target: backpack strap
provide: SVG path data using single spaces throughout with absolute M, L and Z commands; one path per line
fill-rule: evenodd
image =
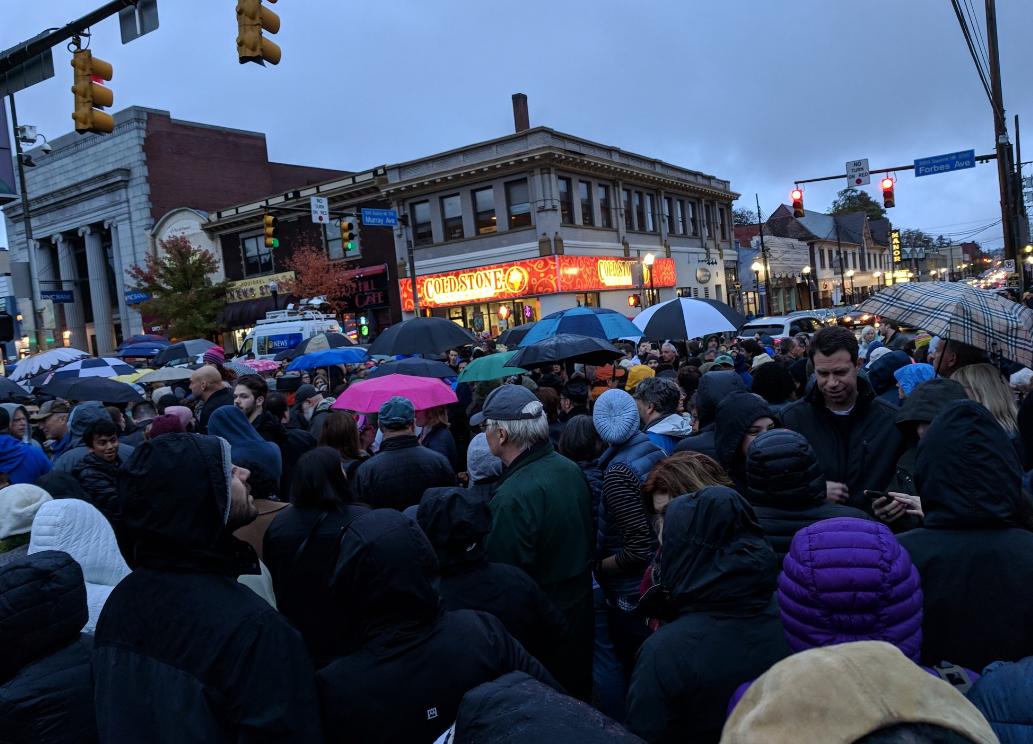
M 973 681 L 965 669 L 957 665 L 946 662 L 941 662 L 932 668 L 942 679 L 950 684 L 956 689 L 963 694 L 967 694 L 973 683 Z

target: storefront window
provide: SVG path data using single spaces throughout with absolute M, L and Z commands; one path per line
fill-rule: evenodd
M 600 297 L 599 293 L 580 293 L 575 295 L 575 298 L 578 306 L 587 307 L 600 307 Z
M 527 179 L 516 181 L 505 183 L 510 229 L 531 225 L 531 214 Z
M 244 255 L 244 275 L 249 276 L 272 272 L 272 249 L 265 246 L 264 236 L 256 236 L 242 239 Z
M 497 231 L 497 227 L 493 187 L 483 188 L 472 192 L 475 214 L 475 226 L 478 234 L 492 233 Z
M 445 236 L 445 240 L 458 240 L 464 238 L 463 222 L 460 198 L 458 194 L 442 197 L 441 201 L 442 209 L 442 214 Z
M 423 201 L 411 204 L 411 208 L 413 216 L 414 245 L 424 245 L 434 243 L 432 230 L 430 205 L 428 201 Z

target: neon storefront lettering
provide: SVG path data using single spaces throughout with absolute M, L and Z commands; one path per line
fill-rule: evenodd
M 489 299 L 505 293 L 520 293 L 527 288 L 529 281 L 529 274 L 523 267 L 513 266 L 508 268 L 491 268 L 439 276 L 427 277 L 422 283 L 422 295 L 430 302 L 445 304 Z

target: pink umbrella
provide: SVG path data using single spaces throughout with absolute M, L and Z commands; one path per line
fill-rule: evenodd
M 245 360 L 241 363 L 259 372 L 277 370 L 280 366 L 280 364 L 270 359 L 251 359 L 249 360 Z
M 350 385 L 331 407 L 335 409 L 344 409 L 359 412 L 377 412 L 383 403 L 396 395 L 409 399 L 417 410 L 421 410 L 457 402 L 457 396 L 450 387 L 437 379 L 397 374 L 392 374 Z

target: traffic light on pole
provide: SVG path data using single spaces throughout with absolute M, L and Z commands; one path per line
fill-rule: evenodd
M 271 248 L 279 248 L 278 231 L 278 219 L 271 214 L 265 214 L 263 219 L 265 240 L 265 246 Z
M 360 315 L 358 319 L 359 331 L 359 335 L 365 338 L 369 336 L 370 331 L 368 323 L 368 317 L 364 315 Z
M 340 223 L 341 233 L 342 248 L 346 254 L 355 249 L 355 244 L 356 236 L 354 223 L 342 219 Z
M 71 64 L 74 69 L 74 84 L 71 89 L 74 94 L 75 107 L 72 117 L 75 122 L 75 130 L 79 133 L 112 133 L 114 125 L 113 116 L 96 108 L 111 106 L 113 102 L 113 91 L 103 86 L 102 81 L 110 81 L 114 75 L 111 64 L 93 56 L 91 50 L 75 50 Z
M 797 188 L 791 192 L 791 197 L 793 204 L 793 214 L 795 218 L 801 218 L 805 216 L 805 212 L 803 202 L 803 193 L 801 189 Z
M 640 295 L 636 294 L 632 294 L 628 296 L 628 303 L 629 307 L 636 308 L 642 306 L 642 301 Z
M 887 177 L 881 180 L 881 186 L 883 194 L 884 208 L 891 208 L 895 206 L 894 186 L 895 184 L 894 179 Z
M 236 8 L 238 27 L 237 47 L 239 63 L 255 62 L 264 66 L 265 62 L 275 65 L 279 63 L 281 58 L 280 47 L 263 36 L 263 31 L 273 34 L 278 33 L 280 26 L 280 20 L 278 15 L 263 6 L 263 0 L 238 0 Z M 274 4 L 277 0 L 268 0 Z

